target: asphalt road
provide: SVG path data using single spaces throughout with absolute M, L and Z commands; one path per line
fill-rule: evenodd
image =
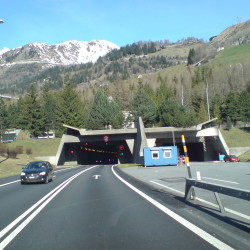
M 173 195 L 159 191 L 136 180 L 109 166 L 87 166 L 67 169 L 56 170 L 56 179 L 48 184 L 37 184 L 21 185 L 17 177 L 0 179 L 0 249 L 140 249 L 232 249 L 245 249 L 249 244 L 249 233 L 243 228 L 238 228 L 203 211 L 188 205 Z
M 201 180 L 206 182 L 230 187 L 239 189 L 250 190 L 250 163 L 248 162 L 235 163 L 227 162 L 228 163 L 220 162 L 192 162 L 190 166 L 192 178 L 197 178 L 197 172 L 200 173 Z M 189 177 L 186 165 L 181 166 L 154 167 L 148 168 L 140 168 L 136 167 L 132 168 L 125 168 L 124 172 L 159 189 L 164 189 L 169 192 L 184 198 L 185 188 L 185 179 Z M 249 201 L 239 199 L 220 194 L 220 197 L 224 206 L 231 212 L 231 210 L 238 212 L 241 218 L 244 218 L 250 222 L 250 216 Z M 209 203 L 217 204 L 214 194 L 211 192 L 206 190 L 195 188 L 195 193 L 197 197 L 206 201 L 208 206 Z

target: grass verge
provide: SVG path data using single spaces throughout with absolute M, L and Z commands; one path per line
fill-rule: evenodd
M 1 178 L 9 176 L 18 175 L 21 173 L 22 167 L 26 165 L 29 161 L 33 161 L 36 160 L 36 157 L 41 156 L 52 156 L 56 155 L 58 147 L 60 142 L 60 138 L 57 138 L 53 139 L 38 139 L 18 141 L 12 142 L 4 145 L 10 149 L 14 149 L 18 147 L 22 147 L 23 149 L 23 153 L 17 155 L 15 159 L 11 158 L 6 158 L 6 154 L 5 156 L 0 156 L 0 178 Z M 31 149 L 31 154 L 27 155 L 26 152 L 27 149 Z

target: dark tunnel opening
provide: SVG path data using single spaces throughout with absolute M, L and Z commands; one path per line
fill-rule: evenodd
M 82 145 L 79 150 L 77 156 L 77 160 L 78 164 L 84 165 L 103 164 L 107 165 L 108 164 L 117 164 L 118 162 L 118 153 L 116 147 L 111 145 L 105 146 L 96 145 L 94 146 L 88 146 Z
M 76 162 L 81 165 L 88 165 L 101 164 L 105 165 L 112 164 L 117 164 L 120 162 L 126 162 L 131 159 L 131 154 L 129 151 L 128 147 L 124 141 L 118 141 L 112 144 L 111 143 L 97 142 L 91 142 L 91 146 L 89 143 L 66 143 L 64 148 L 65 156 L 65 162 Z
M 204 161 L 204 152 L 203 143 L 197 142 L 195 143 L 188 143 L 186 144 L 188 157 L 189 157 L 190 161 L 196 161 L 201 162 L 199 161 Z M 184 155 L 183 143 L 177 143 L 176 146 L 177 146 L 179 155 Z M 172 146 L 172 144 L 164 143 L 163 147 L 164 146 Z

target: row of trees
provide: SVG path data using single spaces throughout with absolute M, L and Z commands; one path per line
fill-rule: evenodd
M 123 113 L 124 108 L 121 104 L 122 102 L 121 97 L 114 95 L 111 97 L 108 89 L 101 89 L 95 90 L 95 94 L 92 101 L 83 100 L 70 81 L 67 80 L 61 91 L 57 92 L 52 92 L 46 83 L 40 95 L 34 85 L 31 85 L 26 95 L 20 99 L 15 103 L 8 105 L 0 98 L 0 125 L 2 130 L 10 128 L 16 128 L 28 130 L 32 137 L 36 137 L 50 130 L 55 130 L 57 136 L 61 136 L 64 132 L 63 124 L 88 129 L 104 129 L 111 125 L 114 128 L 122 128 L 126 122 Z M 206 101 L 197 96 L 193 96 L 191 105 L 185 106 L 179 103 L 175 97 L 175 91 L 169 87 L 162 81 L 158 89 L 154 90 L 147 84 L 143 84 L 140 78 L 137 87 L 132 89 L 128 104 L 130 115 L 127 119 L 130 121 L 141 117 L 146 127 L 157 126 L 165 126 L 188 127 L 208 120 L 208 110 L 206 105 Z M 250 91 L 244 91 L 240 93 L 231 92 L 224 98 L 217 96 L 211 101 L 210 108 L 211 118 L 218 117 L 218 123 L 226 122 L 229 117 L 233 123 L 240 121 L 249 122 L 250 118 Z

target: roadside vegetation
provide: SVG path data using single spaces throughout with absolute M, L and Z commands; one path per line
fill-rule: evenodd
M 250 147 L 250 128 L 243 128 L 241 129 L 237 128 L 233 128 L 229 130 L 221 130 L 221 131 L 226 142 L 229 148 L 230 147 Z M 240 159 L 241 161 L 250 162 L 250 148 L 248 151 L 241 155 L 240 154 Z
M 54 139 L 36 139 L 28 140 L 16 141 L 9 143 L 0 144 L 0 178 L 20 174 L 22 169 L 28 162 L 36 160 L 36 157 L 55 156 L 60 142 L 60 138 L 56 138 Z M 8 158 L 7 151 L 10 153 Z

